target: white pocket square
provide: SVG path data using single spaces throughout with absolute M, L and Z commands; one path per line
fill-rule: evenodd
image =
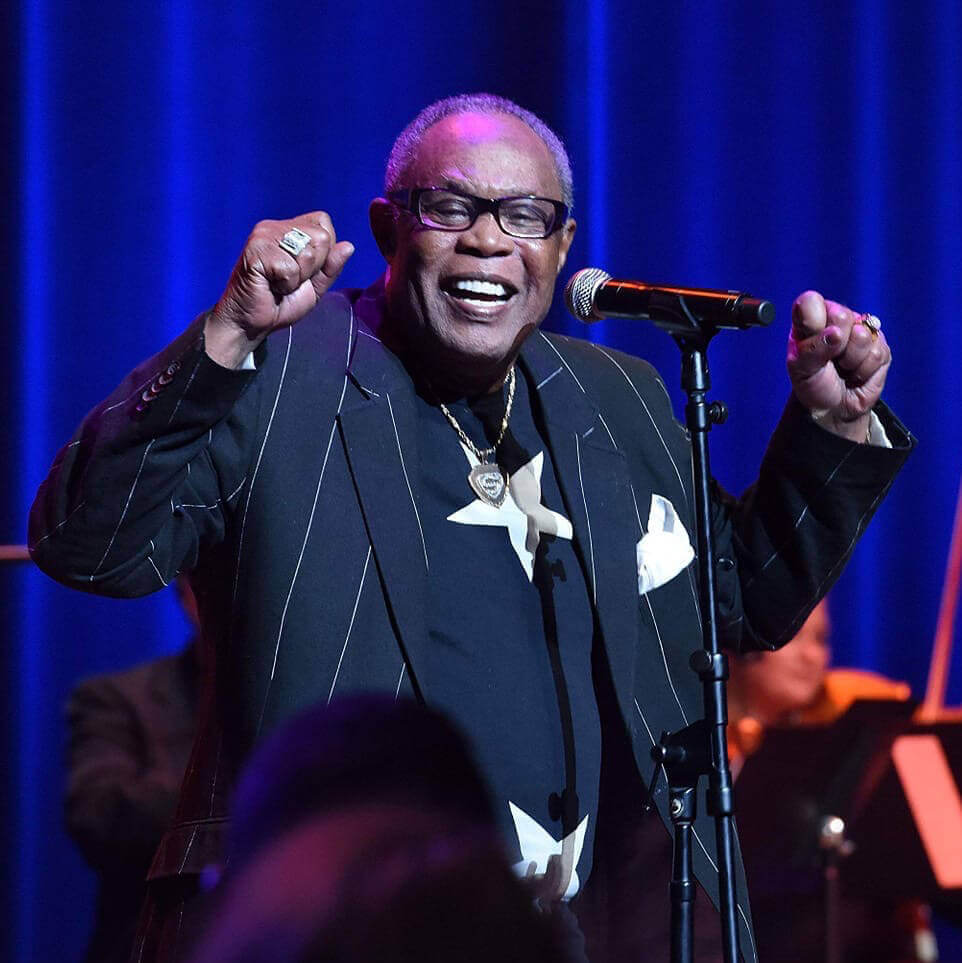
M 690 564 L 694 557 L 694 551 L 687 532 L 670 500 L 653 492 L 646 534 L 637 543 L 638 586 L 640 596 L 668 582 Z

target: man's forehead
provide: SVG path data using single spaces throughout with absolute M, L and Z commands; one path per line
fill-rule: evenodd
M 550 184 L 557 183 L 557 174 L 553 157 L 541 138 L 520 119 L 507 114 L 466 112 L 447 116 L 426 131 L 414 156 L 412 169 L 422 174 L 427 169 L 448 182 L 447 186 L 458 186 L 458 182 L 485 180 L 488 175 L 501 179 L 510 173 L 512 182 L 517 179 L 518 193 L 530 192 L 534 185 L 528 184 L 534 174 L 544 190 L 546 178 Z M 434 186 L 445 186 L 440 181 Z
M 506 114 L 494 113 L 467 112 L 448 115 L 430 129 L 440 128 L 445 133 L 467 143 L 477 143 L 509 135 L 513 129 L 529 130 L 529 128 L 518 119 Z

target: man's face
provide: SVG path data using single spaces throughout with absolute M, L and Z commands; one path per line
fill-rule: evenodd
M 541 323 L 551 304 L 557 276 L 564 262 L 574 234 L 573 220 L 545 239 L 516 238 L 502 232 L 492 213 L 482 213 L 471 227 L 457 232 L 425 228 L 410 213 L 400 213 L 390 244 L 381 244 L 389 263 L 387 293 L 392 319 L 437 379 L 475 390 L 495 387 L 525 338 Z M 540 138 L 522 121 L 510 115 L 468 113 L 449 116 L 428 129 L 419 146 L 404 185 L 412 187 L 447 187 L 487 199 L 530 194 L 561 200 L 561 188 L 552 155 Z
M 807 708 L 816 700 L 823 684 L 831 654 L 829 645 L 830 625 L 827 603 L 823 600 L 812 612 L 795 637 L 780 650 L 762 653 L 756 660 L 740 664 L 738 670 L 743 688 L 750 694 L 747 700 L 769 723 L 779 721 L 789 713 Z

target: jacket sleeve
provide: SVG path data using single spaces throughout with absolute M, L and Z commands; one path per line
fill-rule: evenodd
M 820 428 L 792 396 L 767 447 L 757 481 L 736 501 L 718 490 L 716 524 L 718 569 L 723 603 L 744 616 L 736 638 L 728 637 L 727 643 L 741 649 L 777 648 L 792 639 L 817 601 L 825 595 L 837 579 L 864 530 L 916 442 L 912 435 L 883 403 L 874 409 L 894 447 L 888 448 L 850 442 Z M 737 565 L 727 571 L 729 556 Z
M 203 315 L 169 346 L 134 370 L 118 388 L 86 417 L 69 443 L 60 451 L 32 506 L 29 524 L 29 546 L 34 561 L 46 573 L 66 585 L 89 592 L 120 597 L 140 596 L 164 587 L 180 570 L 193 568 L 201 548 L 224 538 L 226 515 L 242 494 L 257 417 L 251 405 L 246 418 L 238 416 L 236 405 L 259 374 L 255 371 L 232 371 L 216 365 L 203 351 Z M 263 344 L 255 357 L 259 368 L 267 352 Z

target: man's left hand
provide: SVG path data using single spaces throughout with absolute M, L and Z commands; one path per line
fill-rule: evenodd
M 819 423 L 825 428 L 854 441 L 865 442 L 868 432 L 870 411 L 880 397 L 892 356 L 884 334 L 863 323 L 864 316 L 813 291 L 806 291 L 795 300 L 792 309 L 792 328 L 788 344 L 787 365 L 794 394 L 805 407 L 820 414 Z

